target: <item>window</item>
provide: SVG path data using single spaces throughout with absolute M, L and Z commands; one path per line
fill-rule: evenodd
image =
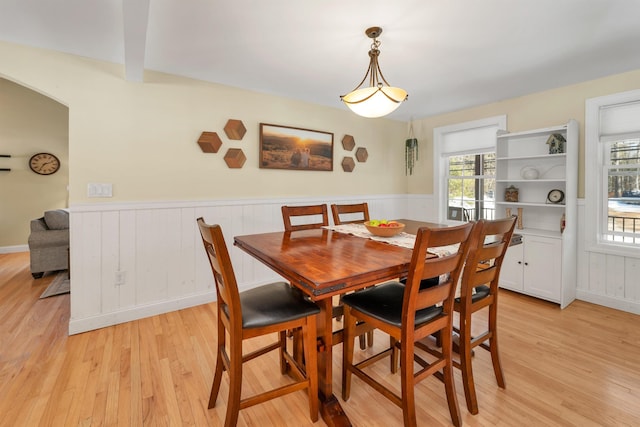
M 640 91 L 632 91 L 604 97 L 589 99 L 586 104 L 585 143 L 586 163 L 585 167 L 587 188 L 595 190 L 586 192 L 586 209 L 585 216 L 587 231 L 586 243 L 590 250 L 627 256 L 640 256 Z
M 632 244 L 640 246 L 640 139 L 630 139 L 612 142 L 608 142 L 603 144 L 605 162 L 603 167 L 602 176 L 607 179 L 607 203 L 603 205 L 606 207 L 606 224 L 603 228 L 602 236 L 604 241 L 626 244 Z
M 481 154 L 453 155 L 448 157 L 447 187 L 448 191 L 448 219 L 455 220 L 463 220 L 494 219 L 495 163 L 495 152 Z
M 506 116 L 500 116 L 434 129 L 434 191 L 438 205 L 439 221 L 449 220 L 464 221 L 483 219 L 494 219 L 495 215 L 494 197 L 495 193 L 495 146 L 497 129 L 506 129 Z

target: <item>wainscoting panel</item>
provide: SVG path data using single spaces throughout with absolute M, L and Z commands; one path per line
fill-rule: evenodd
M 352 203 L 367 200 L 372 218 L 404 218 L 434 220 L 426 206 L 431 204 L 432 196 L 392 195 L 375 195 L 357 197 L 233 200 L 75 205 L 70 207 L 71 239 L 71 316 L 69 331 L 73 334 L 213 301 L 216 297 L 212 276 L 196 224 L 196 218 L 202 216 L 206 222 L 221 224 L 241 291 L 281 278 L 276 273 L 233 246 L 233 236 L 282 230 L 281 205 L 286 204 Z
M 584 233 L 579 233 L 578 240 L 578 269 L 577 298 L 582 300 L 633 313 L 640 314 L 640 259 L 635 258 L 589 251 L 586 247 Z M 584 200 L 580 199 L 578 205 L 578 230 L 585 230 L 589 228 L 585 226 L 585 207 Z

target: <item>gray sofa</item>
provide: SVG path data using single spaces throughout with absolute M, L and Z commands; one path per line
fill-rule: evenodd
M 69 265 L 69 214 L 67 210 L 63 209 L 45 211 L 43 217 L 31 220 L 30 226 L 31 232 L 28 239 L 28 243 L 30 252 L 30 270 L 34 278 L 41 278 L 45 272 L 63 270 L 67 269 Z

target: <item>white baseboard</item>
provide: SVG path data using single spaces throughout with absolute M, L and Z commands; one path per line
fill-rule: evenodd
M 29 250 L 28 245 L 17 245 L 15 246 L 8 246 L 0 247 L 0 254 L 12 253 L 23 252 L 28 252 Z
M 123 323 L 173 311 L 210 303 L 216 300 L 215 288 L 211 290 L 205 293 L 183 297 L 175 300 L 162 301 L 156 304 L 150 304 L 142 306 L 137 306 L 130 308 L 80 319 L 70 319 L 69 326 L 69 335 L 72 335 Z
M 613 297 L 594 293 L 586 290 L 577 289 L 576 294 L 576 299 L 603 306 L 627 312 L 640 315 L 640 302 L 632 301 Z

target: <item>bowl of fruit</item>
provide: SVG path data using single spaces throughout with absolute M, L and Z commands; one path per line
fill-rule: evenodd
M 374 235 L 382 237 L 391 237 L 396 235 L 402 232 L 405 228 L 405 224 L 396 221 L 378 220 L 372 220 L 364 222 L 364 224 L 368 231 Z

